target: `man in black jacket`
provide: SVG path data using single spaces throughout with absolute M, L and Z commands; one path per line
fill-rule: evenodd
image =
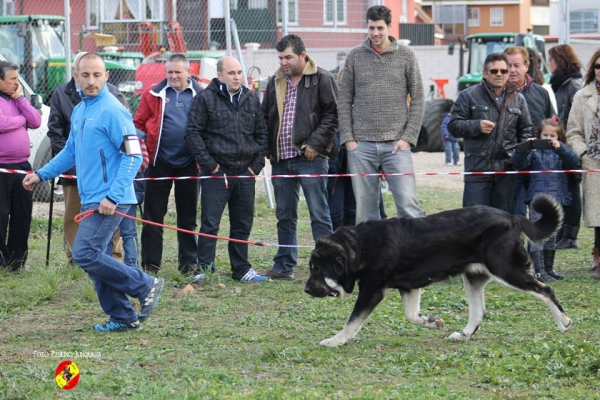
M 50 140 L 53 155 L 58 154 L 64 147 L 69 136 L 71 126 L 71 115 L 75 106 L 81 102 L 80 89 L 73 78 L 68 82 L 57 86 L 52 94 L 51 100 L 47 134 Z M 77 179 L 60 178 L 59 182 L 63 187 L 65 210 L 63 225 L 63 242 L 68 261 L 72 264 L 72 248 L 79 224 L 74 221 L 74 217 L 81 211 L 81 202 L 77 187 Z M 122 243 L 118 229 L 108 249 L 116 259 L 123 260 L 123 255 Z M 79 59 L 88 52 L 80 52 L 74 57 L 73 68 L 76 72 Z M 116 96 L 121 92 L 113 85 L 106 82 L 109 92 Z M 77 175 L 74 167 L 65 173 L 71 175 Z
M 213 79 L 209 86 L 195 97 L 192 103 L 187 121 L 185 139 L 192 154 L 201 168 L 201 175 L 206 178 L 201 180 L 201 233 L 213 235 L 218 234 L 220 222 L 225 206 L 228 205 L 230 222 L 230 238 L 244 241 L 248 239 L 253 223 L 255 192 L 255 179 L 251 178 L 259 173 L 264 166 L 267 149 L 267 135 L 265 122 L 260 109 L 260 102 L 257 95 L 242 85 L 242 69 L 240 64 L 234 57 L 224 57 L 217 62 L 217 78 Z M 248 260 L 248 244 L 229 241 L 228 247 L 233 279 L 248 282 L 263 282 L 269 279 L 264 276 L 258 275 Z M 199 236 L 198 241 L 198 268 L 206 272 L 214 267 L 216 244 L 216 239 Z M 241 177 L 228 179 L 227 175 Z M 223 179 L 209 179 L 216 176 Z
M 531 121 L 525 100 L 512 84 L 507 84 L 509 70 L 507 54 L 501 53 L 491 53 L 484 62 L 482 82 L 462 91 L 455 102 L 448 128 L 455 137 L 464 137 L 465 172 L 513 171 L 511 160 L 514 145 L 531 137 Z M 513 206 L 513 201 L 515 175 L 465 175 L 464 180 L 463 207 L 475 205 L 487 205 L 510 212 Z
M 328 162 L 333 146 L 333 137 L 338 127 L 337 104 L 337 87 L 334 77 L 327 71 L 317 67 L 316 62 L 306 54 L 306 50 L 301 38 L 295 35 L 287 35 L 276 45 L 280 66 L 268 83 L 262 106 L 269 136 L 269 154 L 273 175 L 302 174 L 326 174 L 328 170 Z M 276 178 L 272 180 L 275 195 L 278 238 L 279 245 L 292 247 L 280 247 L 274 258 L 274 267 L 264 273 L 272 279 L 293 279 L 297 259 L 296 238 L 297 214 L 300 186 L 302 188 L 310 214 L 312 231 L 314 240 L 331 233 L 332 226 L 327 199 L 327 178 L 300 177 L 302 178 Z

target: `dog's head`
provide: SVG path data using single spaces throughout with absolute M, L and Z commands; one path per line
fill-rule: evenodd
M 357 258 L 358 244 L 352 230 L 345 228 L 339 228 L 335 233 L 317 240 L 315 248 L 312 252 L 309 263 L 310 275 L 306 283 L 304 291 L 308 294 L 315 297 L 338 296 L 345 298 L 351 294 L 354 288 L 355 282 L 354 266 Z

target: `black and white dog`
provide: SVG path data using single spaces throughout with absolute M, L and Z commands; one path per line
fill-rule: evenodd
M 531 262 L 521 240 L 522 232 L 532 241 L 541 242 L 549 238 L 561 226 L 563 215 L 561 206 L 551 196 L 537 195 L 532 202 L 532 207 L 543 216 L 533 223 L 526 218 L 485 206 L 477 206 L 447 211 L 421 218 L 394 218 L 386 220 L 364 222 L 353 228 L 340 228 L 330 235 L 318 240 L 309 261 L 310 273 L 304 291 L 314 297 L 337 296 L 348 297 L 358 281 L 359 292 L 354 308 L 343 330 L 331 338 L 322 341 L 320 345 L 332 347 L 344 344 L 355 337 L 368 317 L 383 298 L 386 288 L 398 289 L 401 295 L 405 314 L 409 322 L 429 328 L 441 329 L 445 326 L 442 318 L 420 316 L 420 289 L 453 276 L 462 274 L 469 307 L 468 323 L 462 331 L 452 333 L 448 339 L 467 340 L 475 333 L 485 316 L 484 288 L 492 279 L 514 289 L 529 293 L 541 299 L 549 308 L 561 332 L 566 332 L 572 323 L 557 300 L 552 289 L 536 280 L 531 272 Z

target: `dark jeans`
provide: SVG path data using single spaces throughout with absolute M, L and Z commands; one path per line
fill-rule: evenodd
M 328 191 L 328 203 L 334 232 L 339 226 L 354 226 L 356 217 L 356 203 L 352 186 L 352 182 L 350 177 L 333 177 L 328 179 L 327 189 Z
M 326 178 L 301 177 L 299 178 L 276 178 L 272 179 L 276 204 L 276 208 L 278 243 L 282 245 L 294 246 L 298 245 L 297 238 L 298 206 L 301 187 L 305 198 L 310 215 L 312 232 L 314 240 L 332 233 L 332 227 L 327 200 L 327 185 Z M 297 155 L 297 157 L 276 162 L 272 162 L 272 175 L 301 174 L 326 174 L 328 170 L 328 160 L 318 157 L 309 161 Z M 273 270 L 282 274 L 292 274 L 297 263 L 297 247 L 279 247 L 278 251 L 274 258 Z
M 578 232 L 580 227 L 582 211 L 582 201 L 580 183 L 579 178 L 573 174 L 568 174 L 568 188 L 573 200 L 571 206 L 564 206 L 564 221 L 563 226 L 557 235 L 557 241 L 563 238 L 564 236 L 568 239 L 576 240 L 578 236 Z
M 28 239 L 30 230 L 32 211 L 32 192 L 24 189 L 22 183 L 24 176 L 19 174 L 0 173 L 0 266 L 16 269 L 20 268 L 24 265 L 27 258 L 28 246 Z M 31 171 L 31 165 L 26 161 L 22 163 L 12 164 L 0 164 L 0 168 L 24 170 Z
M 198 197 L 198 180 L 189 180 L 170 180 L 146 181 L 144 213 L 143 219 L 163 224 L 167 209 L 169 196 L 174 182 L 175 190 L 175 205 L 177 216 L 177 227 L 195 232 L 197 226 L 196 222 Z M 142 252 L 142 265 L 151 264 L 160 267 L 162 259 L 163 245 L 163 228 L 147 224 L 143 225 L 141 236 Z M 178 246 L 178 261 L 180 270 L 189 265 L 195 266 L 197 262 L 197 247 L 195 235 L 177 232 Z M 163 177 L 198 176 L 196 163 L 192 162 L 183 168 L 177 168 L 169 167 L 157 159 L 156 165 L 148 167 L 147 177 Z
M 224 179 L 205 179 L 201 181 L 202 188 L 201 193 L 201 222 L 200 233 L 218 235 L 220 223 L 226 205 L 228 206 L 230 225 L 230 238 L 244 240 L 249 238 L 253 222 L 255 194 L 255 179 L 247 178 L 229 179 L 226 187 Z M 248 272 L 251 267 L 248 257 L 248 244 L 231 242 L 227 244 L 233 279 L 239 280 Z M 199 235 L 197 257 L 199 266 L 212 266 L 215 258 L 217 239 L 207 238 Z M 249 176 L 249 171 L 238 175 Z M 222 171 L 216 174 L 222 176 Z
M 465 182 L 463 196 L 463 207 L 467 207 L 477 205 L 484 205 L 489 206 L 509 212 L 513 210 L 514 203 L 515 175 L 494 175 L 490 180 L 470 182 Z
M 106 253 L 108 243 L 112 240 L 113 236 L 123 217 L 117 214 L 105 215 L 95 213 L 80 222 L 78 231 L 73 246 L 73 261 L 87 273 L 93 282 L 103 311 L 110 317 L 110 321 L 124 323 L 130 323 L 138 320 L 137 314 L 132 306 L 128 296 L 142 300 L 147 296 L 154 283 L 154 278 L 138 269 L 130 267 L 116 260 Z M 82 205 L 81 211 L 98 210 L 99 202 Z M 125 214 L 130 205 L 118 205 L 116 210 Z

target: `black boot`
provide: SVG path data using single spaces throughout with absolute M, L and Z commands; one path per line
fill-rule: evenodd
M 544 266 L 545 271 L 547 275 L 557 280 L 561 280 L 565 278 L 564 276 L 554 271 L 553 267 L 554 263 L 555 254 L 555 250 L 544 250 L 543 252 Z
M 542 251 L 533 251 L 529 253 L 534 266 L 535 273 L 534 276 L 538 281 L 543 283 L 553 281 L 554 279 L 546 274 L 544 267 L 544 260 Z
M 578 244 L 577 239 L 576 239 L 578 231 L 578 227 L 574 227 L 570 225 L 564 225 L 562 233 L 562 237 L 556 244 L 556 249 L 566 249 L 573 248 L 578 249 Z

